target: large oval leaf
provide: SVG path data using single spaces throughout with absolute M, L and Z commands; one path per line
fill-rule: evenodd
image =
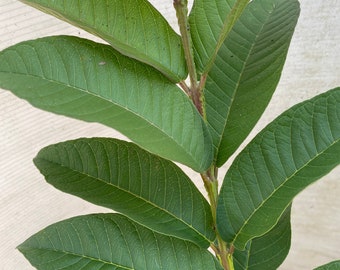
M 133 222 L 127 218 L 118 214 L 97 214 L 72 218 L 49 226 L 31 237 L 18 247 L 31 264 L 39 270 L 68 269 L 145 270 L 152 270 L 165 269 L 172 270 L 177 269 L 208 270 L 222 270 L 218 262 L 211 253 L 190 242 L 159 234 Z
M 216 160 L 217 166 L 222 166 L 244 140 L 253 128 L 267 106 L 274 92 L 279 81 L 289 46 L 299 14 L 299 4 L 297 0 L 254 0 L 248 5 L 219 50 L 213 66 L 208 75 L 205 92 L 207 119 L 211 127 L 216 153 Z
M 65 1 L 43 0 L 20 0 L 25 3 L 72 24 L 100 37 L 108 42 L 117 50 L 123 54 L 148 64 L 159 70 L 167 77 L 176 82 L 185 79 L 187 75 L 185 60 L 182 46 L 181 39 L 174 31 L 158 11 L 146 0 L 95 0 L 69 0 Z
M 93 138 L 91 139 L 81 139 L 59 143 L 42 149 L 34 160 L 34 162 L 49 183 L 63 191 L 75 195 L 98 205 L 104 206 L 120 212 L 141 224 L 159 232 L 192 241 L 201 246 L 207 248 L 214 239 L 213 222 L 209 204 L 188 177 L 173 163 L 151 154 L 133 144 L 115 139 Z
M 144 148 L 163 157 L 180 162 L 198 171 L 203 171 L 211 165 L 212 155 L 212 145 L 210 135 L 201 117 L 187 96 L 175 85 L 171 83 L 157 71 L 134 60 L 121 55 L 109 46 L 73 37 L 50 37 L 21 43 L 5 50 L 0 53 L 0 87 L 10 90 L 16 95 L 27 100 L 33 105 L 39 108 L 56 113 L 87 121 L 101 123 L 116 129 Z
M 269 270 L 278 269 L 288 254 L 291 242 L 291 230 L 290 217 L 291 207 L 289 207 L 281 217 L 277 224 L 268 232 L 264 235 L 253 239 L 248 242 L 245 250 L 243 251 L 236 249 L 233 255 L 235 270 Z
M 239 249 L 243 249 L 248 241 L 253 238 L 262 235 L 275 225 L 279 218 L 295 196 L 306 187 L 329 172 L 340 163 L 340 88 L 336 88 L 293 107 L 281 115 L 258 134 L 235 159 L 224 180 L 218 202 L 217 213 L 217 227 L 224 240 L 234 245 Z

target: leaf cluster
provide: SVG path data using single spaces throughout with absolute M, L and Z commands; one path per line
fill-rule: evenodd
M 174 0 L 181 35 L 176 33 L 158 11 L 147 0 L 73 0 L 63 1 L 41 0 L 21 0 L 23 2 L 96 35 L 104 40 L 106 44 L 70 36 L 57 36 L 22 42 L 0 52 L 0 86 L 41 109 L 88 122 L 98 122 L 117 130 L 129 138 L 131 143 L 112 138 L 82 138 L 50 145 L 41 150 L 33 161 L 49 183 L 58 189 L 110 209 L 116 213 L 79 216 L 52 225 L 37 233 L 20 245 L 19 249 L 36 269 L 230 269 L 275 269 L 282 263 L 289 251 L 291 234 L 290 211 L 293 198 L 306 187 L 328 173 L 340 163 L 340 88 L 336 88 L 294 106 L 283 113 L 262 130 L 236 157 L 225 176 L 219 189 L 218 170 L 235 152 L 251 131 L 268 105 L 279 81 L 300 10 L 298 0 L 195 0 L 189 13 L 187 0 Z M 189 178 L 174 162 L 188 166 L 200 175 L 207 191 L 208 202 Z M 334 262 L 316 269 L 337 269 L 339 262 Z M 215 254 L 208 251 L 209 246 Z

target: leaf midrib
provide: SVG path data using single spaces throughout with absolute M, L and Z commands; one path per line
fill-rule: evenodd
M 235 98 L 237 94 L 237 90 L 239 89 L 241 80 L 244 75 L 244 72 L 247 66 L 247 62 L 249 59 L 252 53 L 257 41 L 260 37 L 264 28 L 265 24 L 270 20 L 272 13 L 273 13 L 276 6 L 275 6 L 273 10 L 268 15 L 267 19 L 258 32 L 259 34 L 256 35 L 256 37 L 253 42 L 244 62 L 239 78 L 234 88 L 233 94 L 231 98 L 231 105 L 227 111 L 227 115 L 226 115 L 223 127 L 223 131 L 221 135 L 219 137 L 220 139 L 217 146 L 217 149 L 220 149 L 221 144 L 223 140 L 222 140 L 228 121 Z M 237 23 L 240 23 L 242 17 L 240 17 Z M 229 32 L 232 32 L 234 28 L 233 26 L 233 29 Z
M 120 190 L 122 192 L 132 195 L 131 197 L 137 198 L 147 204 L 152 206 L 160 211 L 165 213 L 186 226 L 190 228 L 197 234 L 200 236 L 209 243 L 211 242 L 209 239 L 195 228 L 189 224 L 184 220 L 177 217 L 172 213 L 167 210 L 158 206 L 152 202 L 147 200 L 139 195 L 135 194 L 128 190 L 124 189 L 121 187 L 105 181 L 105 180 L 85 173 L 69 167 L 65 165 L 55 162 L 48 160 L 49 159 L 39 157 L 38 159 L 44 160 L 45 161 L 49 163 L 51 163 L 66 169 L 77 174 L 83 175 L 90 178 L 98 181 L 102 183 L 107 186 Z M 179 236 L 172 234 L 166 234 L 163 232 L 156 231 L 159 233 L 167 235 L 170 235 L 182 240 L 186 241 L 191 240 L 187 239 L 181 238 Z M 131 218 L 136 222 L 141 225 L 150 229 L 151 230 L 155 230 L 150 228 L 131 217 L 129 218 Z M 115 209 L 109 208 L 113 210 Z
M 253 213 L 245 220 L 242 226 L 235 235 L 234 239 L 231 243 L 236 243 L 234 242 L 238 240 L 237 239 L 242 233 L 243 228 L 247 225 L 249 220 L 251 220 L 253 216 L 257 213 L 266 202 L 270 201 L 270 200 L 277 191 L 285 184 L 289 181 L 297 174 L 306 168 L 309 164 L 315 160 L 326 151 L 330 149 L 340 141 L 340 138 L 336 140 L 329 146 L 322 151 L 318 153 L 315 157 L 311 159 L 303 166 L 298 169 L 287 178 L 275 189 L 273 191 L 266 199 L 262 201 L 260 205 L 254 209 Z M 248 240 L 248 241 L 252 239 L 252 238 Z
M 95 257 L 82 254 L 78 253 L 71 252 L 65 249 L 57 249 L 42 247 L 37 248 L 33 247 L 18 246 L 20 247 L 17 247 L 23 251 L 24 249 L 28 250 L 32 249 L 37 250 L 47 251 L 51 251 L 59 253 L 63 253 L 67 255 L 70 255 L 86 259 L 100 263 L 106 264 L 107 265 L 111 265 L 122 268 L 122 269 L 131 270 L 135 270 L 135 268 L 132 268 L 122 265 L 108 261 L 100 259 Z
M 160 127 L 158 126 L 154 123 L 149 121 L 149 119 L 145 118 L 137 112 L 134 111 L 130 109 L 122 104 L 116 102 L 102 96 L 100 96 L 92 92 L 90 92 L 85 89 L 71 85 L 66 83 L 62 83 L 54 80 L 43 77 L 39 77 L 39 75 L 34 75 L 22 73 L 1 71 L 0 74 L 2 73 L 7 74 L 13 74 L 22 76 L 26 77 L 32 77 L 40 80 L 44 80 L 57 85 L 61 85 L 61 86 L 70 88 L 73 90 L 77 90 L 84 93 L 110 103 L 111 104 L 120 108 L 136 116 L 144 122 L 145 122 L 152 126 L 161 132 L 164 136 L 165 137 L 171 139 L 171 141 L 175 143 L 178 147 L 179 148 L 183 150 L 184 149 L 184 145 L 178 143 L 178 141 L 168 134 Z M 193 153 L 184 151 L 180 151 L 183 153 L 192 161 L 197 165 L 195 166 L 201 167 L 201 165 L 194 160 L 196 160 L 194 157 Z M 112 128 L 114 127 L 109 126 Z

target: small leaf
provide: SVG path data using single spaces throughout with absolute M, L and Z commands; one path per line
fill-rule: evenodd
M 217 5 L 221 2 L 217 1 L 211 3 L 208 9 L 204 1 L 202 4 L 200 1 L 194 2 L 194 6 L 191 13 L 190 18 L 191 25 L 194 30 L 193 38 L 196 51 L 196 59 L 198 63 L 198 69 L 200 73 L 207 74 L 210 70 L 216 58 L 218 52 L 221 46 L 233 27 L 235 23 L 241 15 L 248 4 L 250 0 L 241 0 L 231 1 L 229 0 L 227 4 L 224 4 L 223 9 L 226 13 L 225 17 L 218 17 L 223 13 L 219 10 L 215 10 L 215 15 L 216 25 L 212 26 L 208 24 L 204 25 L 200 24 L 201 20 L 201 17 L 209 16 L 212 10 L 213 6 Z M 205 31 L 212 37 L 206 44 L 201 35 L 205 35 Z M 229 7 L 228 3 L 233 3 L 233 5 Z M 211 30 L 207 31 L 207 26 Z M 220 25 L 220 20 L 222 21 L 222 25 Z M 216 29 L 216 35 L 214 32 Z M 203 55 L 201 54 L 203 49 Z
M 217 209 L 217 227 L 224 240 L 232 244 L 237 248 L 243 250 L 247 242 L 253 238 L 263 235 L 275 225 L 282 214 L 297 194 L 309 185 L 328 173 L 340 163 L 340 88 L 336 88 L 307 101 L 300 103 L 285 112 L 260 132 L 235 159 L 225 177 L 219 197 Z
M 187 75 L 185 60 L 181 40 L 160 13 L 146 0 L 95 0 L 69 0 L 65 1 L 43 0 L 21 0 L 22 2 L 83 29 L 105 40 L 109 43 L 117 50 L 123 54 L 148 64 L 159 70 L 166 76 L 175 82 L 185 79 Z
M 31 237 L 18 247 L 31 264 L 39 270 L 68 269 L 144 270 L 172 269 L 213 270 L 222 270 L 214 256 L 206 250 L 200 248 L 193 243 L 156 233 L 118 214 L 95 214 L 76 217 L 53 224 Z
M 207 119 L 210 124 L 216 152 L 216 166 L 222 166 L 246 138 L 261 116 L 268 104 L 274 92 L 279 81 L 289 46 L 299 14 L 299 4 L 297 0 L 253 0 L 246 8 L 227 38 L 219 51 L 213 66 L 207 77 L 205 93 Z
M 203 73 L 207 65 L 210 61 L 214 54 L 223 28 L 224 23 L 237 0 L 213 0 L 209 1 L 203 0 L 195 0 L 189 17 L 190 29 L 195 52 L 195 62 L 199 73 Z
M 50 37 L 21 43 L 5 50 L 0 53 L 0 87 L 8 89 L 14 94 L 29 101 L 33 106 L 52 112 L 91 122 L 98 122 L 116 129 L 144 148 L 165 158 L 183 163 L 197 171 L 203 171 L 210 166 L 212 159 L 212 144 L 210 135 L 203 120 L 187 96 L 176 86 L 155 70 L 132 59 L 121 55 L 109 46 L 78 38 L 62 36 L 63 37 Z
M 235 270 L 268 270 L 277 269 L 282 263 L 288 254 L 290 248 L 291 240 L 291 234 L 290 213 L 291 207 L 289 207 L 281 217 L 277 224 L 268 232 L 262 236 L 253 239 L 248 242 L 245 251 L 235 250 L 234 255 L 233 254 L 234 260 Z
M 324 265 L 318 267 L 313 270 L 340 270 L 340 260 L 336 261 L 334 261 Z
M 80 139 L 60 143 L 43 148 L 33 161 L 48 182 L 58 189 L 77 196 L 95 204 L 107 207 L 120 212 L 139 223 L 153 230 L 194 242 L 206 249 L 215 237 L 211 212 L 209 204 L 189 178 L 173 163 L 151 154 L 133 144 L 115 139 L 93 138 L 91 139 Z

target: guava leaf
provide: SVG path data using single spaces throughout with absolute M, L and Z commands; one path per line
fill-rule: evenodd
M 233 255 L 235 270 L 267 270 L 278 269 L 288 254 L 290 247 L 291 241 L 290 206 L 281 217 L 277 224 L 268 232 L 262 236 L 253 239 L 248 242 L 245 251 L 235 250 Z
M 215 238 L 210 207 L 207 201 L 183 171 L 173 163 L 151 154 L 131 143 L 115 139 L 105 138 L 94 138 L 88 139 L 84 138 L 60 143 L 43 148 L 33 161 L 48 182 L 58 189 L 77 196 L 98 205 L 110 208 L 123 214 L 152 230 L 194 242 L 198 245 L 207 248 Z
M 318 267 L 313 270 L 340 270 L 340 260 L 336 261 L 334 261 Z
M 6 49 L 0 53 L 0 87 L 7 89 L 19 97 L 27 100 L 34 106 L 44 110 L 91 122 L 98 122 L 118 130 L 142 147 L 165 158 L 182 163 L 198 171 L 203 171 L 210 166 L 213 157 L 211 137 L 203 120 L 190 100 L 179 88 L 154 69 L 122 55 L 109 46 L 74 37 L 60 36 L 58 37 L 49 37 L 21 43 Z
M 218 262 L 211 253 L 190 242 L 157 233 L 138 224 L 119 214 L 94 214 L 90 215 L 75 217 L 49 226 L 31 237 L 22 244 L 18 248 L 30 262 L 33 266 L 40 270 L 65 269 L 94 269 L 117 270 L 136 270 L 181 269 L 204 270 L 208 269 L 217 270 L 222 270 Z
M 83 29 L 105 40 L 117 50 L 123 54 L 148 64 L 159 70 L 166 76 L 175 82 L 185 79 L 187 75 L 185 60 L 180 35 L 179 37 L 158 11 L 147 0 L 95 0 L 69 0 L 65 1 L 43 0 L 20 0 L 24 3 L 67 22 Z
M 211 132 L 216 150 L 216 166 L 222 166 L 246 138 L 261 116 L 268 104 L 278 84 L 287 54 L 288 49 L 299 14 L 299 4 L 297 0 L 254 0 L 248 5 L 219 50 L 214 64 L 207 77 L 205 92 L 206 109 L 208 122 L 211 127 Z
M 189 16 L 190 31 L 191 33 L 194 50 L 195 62 L 198 73 L 202 73 L 212 58 L 218 45 L 219 39 L 223 30 L 224 22 L 230 13 L 237 0 L 213 0 L 209 1 L 203 0 L 195 0 Z
M 275 225 L 282 214 L 297 194 L 309 185 L 328 173 L 340 163 L 340 88 L 336 88 L 294 106 L 282 114 L 260 132 L 243 150 L 235 159 L 226 175 L 222 185 L 217 208 L 217 228 L 224 240 L 232 244 L 237 248 L 243 250 L 249 240 L 262 235 L 268 231 Z

